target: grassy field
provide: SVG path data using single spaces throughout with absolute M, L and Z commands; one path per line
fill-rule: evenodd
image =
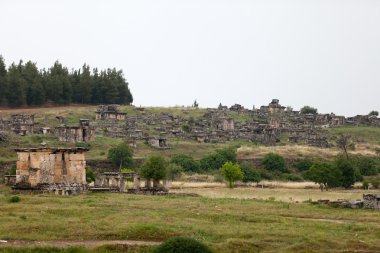
M 296 203 L 254 199 L 236 198 L 232 195 L 225 195 L 227 191 L 240 193 L 241 189 L 228 190 L 223 188 L 219 197 L 142 196 L 122 194 L 102 193 L 63 197 L 52 195 L 21 195 L 20 203 L 9 203 L 9 189 L 2 186 L 0 194 L 0 240 L 67 240 L 120 240 L 161 241 L 177 235 L 192 237 L 207 244 L 217 252 L 380 252 L 380 212 L 369 210 L 337 209 L 304 203 Z M 271 192 L 277 200 L 284 192 Z M 143 252 L 155 246 L 135 250 Z
M 321 199 L 334 201 L 338 199 L 346 199 L 352 201 L 359 199 L 362 199 L 363 193 L 369 194 L 370 193 L 378 193 L 378 191 L 342 190 L 337 190 L 325 192 L 322 192 L 317 189 L 291 189 L 279 188 L 271 189 L 263 188 L 265 189 L 257 188 L 237 188 L 232 190 L 225 188 L 205 188 L 195 187 L 193 188 L 185 188 L 172 190 L 175 192 L 180 193 L 195 193 L 208 198 L 246 199 L 269 200 L 276 200 L 290 203 L 308 201 L 316 201 Z
M 338 128 L 332 128 L 328 129 L 328 131 L 331 136 L 336 135 L 342 133 L 351 135 L 355 141 L 359 142 L 368 143 L 378 145 L 380 145 L 380 128 L 368 127 L 340 127 Z
M 335 157 L 342 151 L 337 148 L 321 148 L 309 146 L 297 145 L 275 146 L 252 146 L 242 146 L 237 150 L 237 154 L 240 159 L 261 159 L 268 153 L 273 152 L 281 155 L 288 159 L 296 160 L 297 159 L 308 158 L 331 159 Z M 376 155 L 376 150 L 379 146 L 371 144 L 365 143 L 358 143 L 354 151 L 349 151 L 350 154 L 355 155 L 372 156 Z

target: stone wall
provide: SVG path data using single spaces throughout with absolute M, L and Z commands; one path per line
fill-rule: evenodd
M 79 185 L 86 185 L 86 180 L 85 171 L 86 163 L 84 154 L 87 149 L 79 148 L 37 148 L 33 149 L 16 149 L 18 157 L 16 173 L 16 180 L 15 189 L 39 189 L 49 187 L 51 188 L 51 185 L 68 185 L 72 184 Z

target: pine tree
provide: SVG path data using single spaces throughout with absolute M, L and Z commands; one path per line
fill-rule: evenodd
M 3 58 L 0 54 L 0 104 L 2 103 L 5 98 L 5 95 L 7 87 L 6 80 L 6 76 L 7 72 L 5 63 Z
M 25 90 L 26 83 L 22 76 L 20 72 L 21 68 L 13 63 L 10 67 L 7 74 L 7 78 L 8 88 L 6 93 L 7 101 L 10 106 L 21 106 L 26 104 L 26 88 Z
M 82 68 L 82 71 L 80 75 L 79 87 L 79 91 L 81 95 L 81 99 L 80 103 L 84 103 L 87 104 L 91 103 L 92 93 L 92 86 L 93 86 L 91 73 L 90 68 L 88 65 L 84 64 Z

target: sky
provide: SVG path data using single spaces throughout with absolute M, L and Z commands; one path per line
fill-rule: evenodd
M 160 106 L 191 105 L 196 99 L 201 107 L 217 107 L 219 103 L 230 106 L 237 103 L 249 109 L 267 104 L 275 97 L 283 106 L 292 106 L 296 111 L 306 104 L 315 107 L 322 113 L 333 113 L 349 116 L 368 113 L 372 110 L 380 111 L 380 0 L 178 0 L 83 0 L 79 1 L 71 0 L 52 1 L 48 0 L 0 0 L 0 52 L 8 65 L 21 59 L 36 62 L 39 68 L 49 68 L 57 59 L 69 68 L 79 68 L 85 63 L 100 69 L 113 68 L 122 69 L 129 84 L 136 106 Z

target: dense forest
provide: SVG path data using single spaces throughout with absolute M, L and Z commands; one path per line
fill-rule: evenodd
M 17 64 L 13 63 L 7 68 L 2 56 L 0 56 L 0 105 L 14 107 L 29 105 L 42 105 L 47 103 L 62 104 L 76 103 L 89 104 L 111 104 L 115 103 L 120 104 L 132 104 L 133 98 L 123 74 L 122 70 L 110 69 L 100 71 L 96 68 L 91 70 L 89 65 L 84 64 L 81 69 L 70 71 L 60 63 L 56 61 L 53 66 L 48 69 L 38 69 L 35 63 L 29 61 L 24 64 L 22 60 Z

